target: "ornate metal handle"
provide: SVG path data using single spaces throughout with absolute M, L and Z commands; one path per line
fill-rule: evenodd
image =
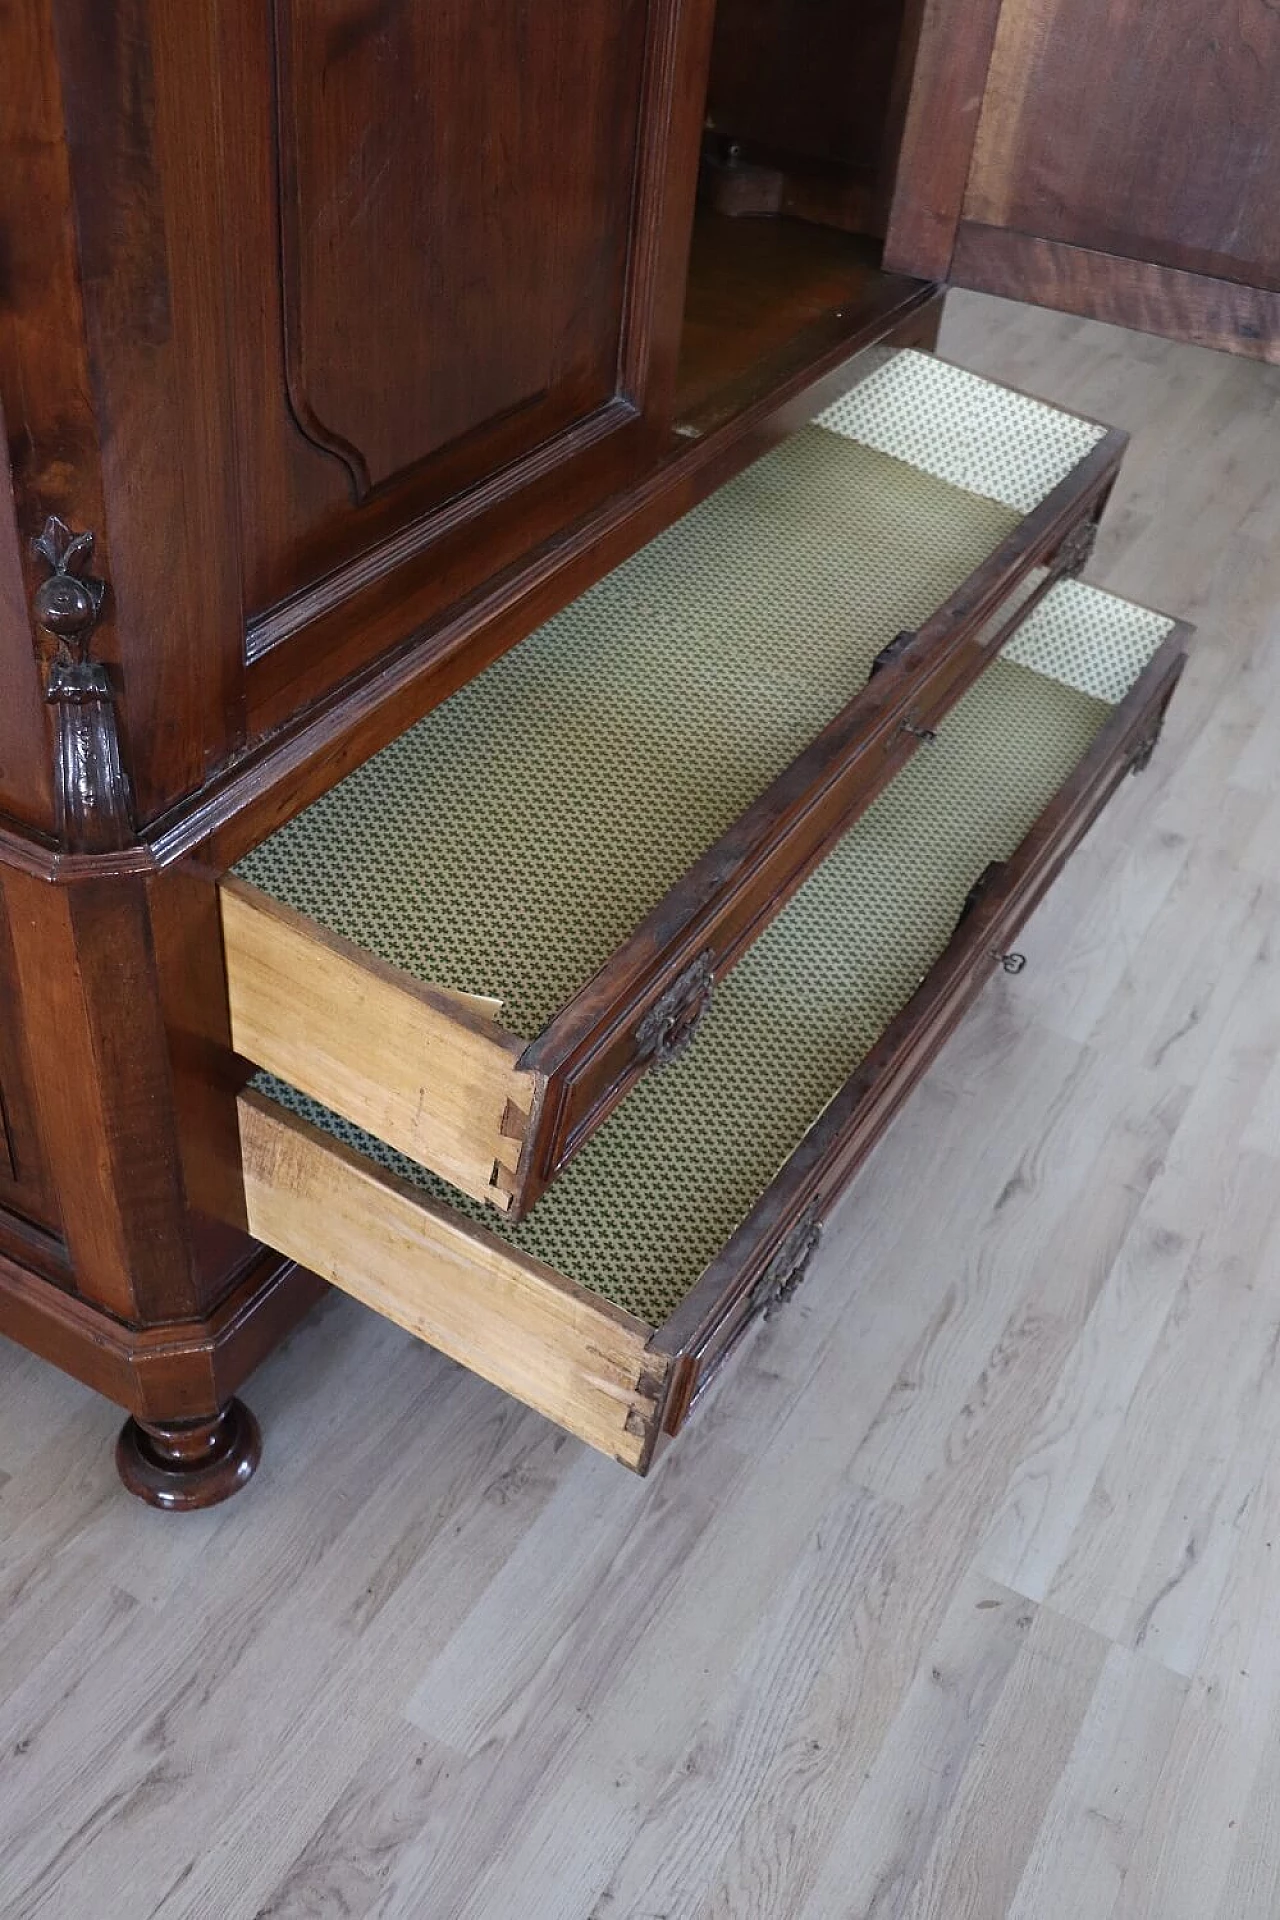
M 1162 735 L 1164 717 L 1162 713 L 1160 720 L 1152 732 L 1139 741 L 1129 758 L 1129 772 L 1134 775 L 1140 774 L 1148 768 Z
M 1004 874 L 1007 862 L 995 861 L 989 863 L 969 891 L 962 906 L 956 924 L 957 932 Z
M 784 1238 L 751 1291 L 749 1311 L 751 1316 L 761 1315 L 767 1321 L 792 1298 L 805 1277 L 821 1237 L 820 1202 L 815 1198 Z
M 936 730 L 926 727 L 911 719 L 906 719 L 900 724 L 899 731 L 913 736 L 926 745 L 932 746 L 937 743 L 939 736 Z
M 682 972 L 672 984 L 653 1004 L 637 1026 L 635 1033 L 635 1058 L 642 1061 L 650 1058 L 655 1066 L 667 1065 L 681 1054 L 691 1041 L 709 1006 L 714 980 L 711 953 L 704 952 Z
M 1004 972 L 1011 975 L 1018 975 L 1024 970 L 1027 964 L 1027 957 L 1020 952 L 1014 951 L 1003 952 L 993 949 L 992 957 L 997 960 Z
M 1077 578 L 1084 570 L 1093 554 L 1099 533 L 1099 519 L 1089 518 L 1072 529 L 1061 543 L 1054 557 L 1053 570 L 1058 577 Z

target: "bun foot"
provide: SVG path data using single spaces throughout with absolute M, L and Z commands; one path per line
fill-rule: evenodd
M 121 1481 L 129 1491 L 152 1506 L 172 1512 L 207 1508 L 228 1499 L 245 1485 L 255 1472 L 261 1456 L 261 1434 L 255 1417 L 241 1401 L 233 1398 L 218 1416 L 210 1420 L 169 1424 L 144 1423 L 132 1418 L 125 1422 L 117 1441 L 116 1461 Z

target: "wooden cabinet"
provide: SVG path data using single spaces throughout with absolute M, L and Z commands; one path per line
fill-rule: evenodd
M 0 16 L 4 245 L 0 393 L 10 480 L 0 504 L 0 1327 L 130 1410 L 119 1458 L 128 1484 L 159 1505 L 204 1504 L 244 1484 L 259 1444 L 235 1389 L 334 1278 L 558 1417 L 583 1381 L 595 1414 L 565 1422 L 641 1467 L 754 1312 L 791 1287 L 790 1259 L 1122 770 L 1145 752 L 1182 657 L 1179 629 L 1143 658 L 1123 647 L 1079 755 L 1019 764 L 1035 803 L 978 838 L 937 895 L 897 894 L 910 967 L 859 1026 L 883 954 L 849 950 L 829 977 L 814 1062 L 706 1086 L 700 1124 L 733 1203 L 668 1300 L 628 1292 L 644 1181 L 616 1195 L 631 1221 L 611 1305 L 565 1243 L 539 1240 L 582 1191 L 611 1138 L 675 1166 L 680 1077 L 708 1058 L 776 941 L 930 764 L 1046 608 L 1079 635 L 1125 624 L 1073 583 L 1116 470 L 1121 437 L 1058 413 L 1044 436 L 1069 454 L 1004 492 L 958 375 L 928 360 L 948 279 L 1280 358 L 1272 106 L 1280 64 L 1274 15 L 1057 0 L 562 0 L 315 0 L 30 0 Z M 401 954 L 368 913 L 378 860 L 409 887 L 453 858 L 517 904 L 485 925 L 491 951 L 518 925 L 512 976 Z M 317 894 L 271 863 L 428 730 L 474 778 L 332 837 Z M 517 1007 L 562 923 L 524 885 L 518 828 L 571 857 L 557 884 L 595 913 L 570 967 Z M 838 426 L 850 397 L 917 363 L 929 394 L 875 444 Z M 1016 441 L 1037 403 L 992 389 L 976 410 Z M 627 887 L 589 867 L 607 829 L 626 850 Z M 628 807 L 629 743 L 646 738 L 651 788 Z M 772 1141 L 767 1168 L 730 1137 L 737 1123 Z M 1005 866 L 953 930 L 988 861 Z M 734 533 L 735 501 L 755 497 L 760 518 Z M 329 1224 L 308 1193 L 345 1196 Z

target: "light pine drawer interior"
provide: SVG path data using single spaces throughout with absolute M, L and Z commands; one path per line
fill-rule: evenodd
M 241 1100 L 249 1229 L 633 1468 L 647 1463 L 678 1354 L 662 1333 L 728 1241 L 744 1226 L 811 1128 L 952 943 L 969 892 L 991 862 L 1009 860 L 1078 768 L 1176 624 L 1076 582 L 1060 583 L 951 713 L 934 750 L 917 755 L 848 832 L 727 979 L 692 1048 L 674 1065 L 640 1084 L 524 1222 L 512 1226 L 382 1140 L 292 1086 L 262 1076 Z
M 635 932 L 691 866 L 865 685 L 877 655 L 902 631 L 924 624 L 1098 446 L 1106 430 L 915 352 L 898 352 L 802 432 L 725 487 L 247 856 L 224 885 L 223 911 L 233 1042 L 240 1055 L 288 1080 L 491 1207 L 506 1211 L 545 1080 L 519 1063 L 531 1042 Z

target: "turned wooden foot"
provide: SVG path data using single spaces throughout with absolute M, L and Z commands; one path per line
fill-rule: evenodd
M 224 1501 L 244 1486 L 256 1470 L 261 1454 L 261 1435 L 256 1419 L 242 1402 L 233 1398 L 219 1415 L 209 1420 L 168 1424 L 144 1423 L 132 1418 L 125 1422 L 117 1441 L 116 1463 L 126 1489 L 151 1505 L 170 1511 L 202 1509 Z

